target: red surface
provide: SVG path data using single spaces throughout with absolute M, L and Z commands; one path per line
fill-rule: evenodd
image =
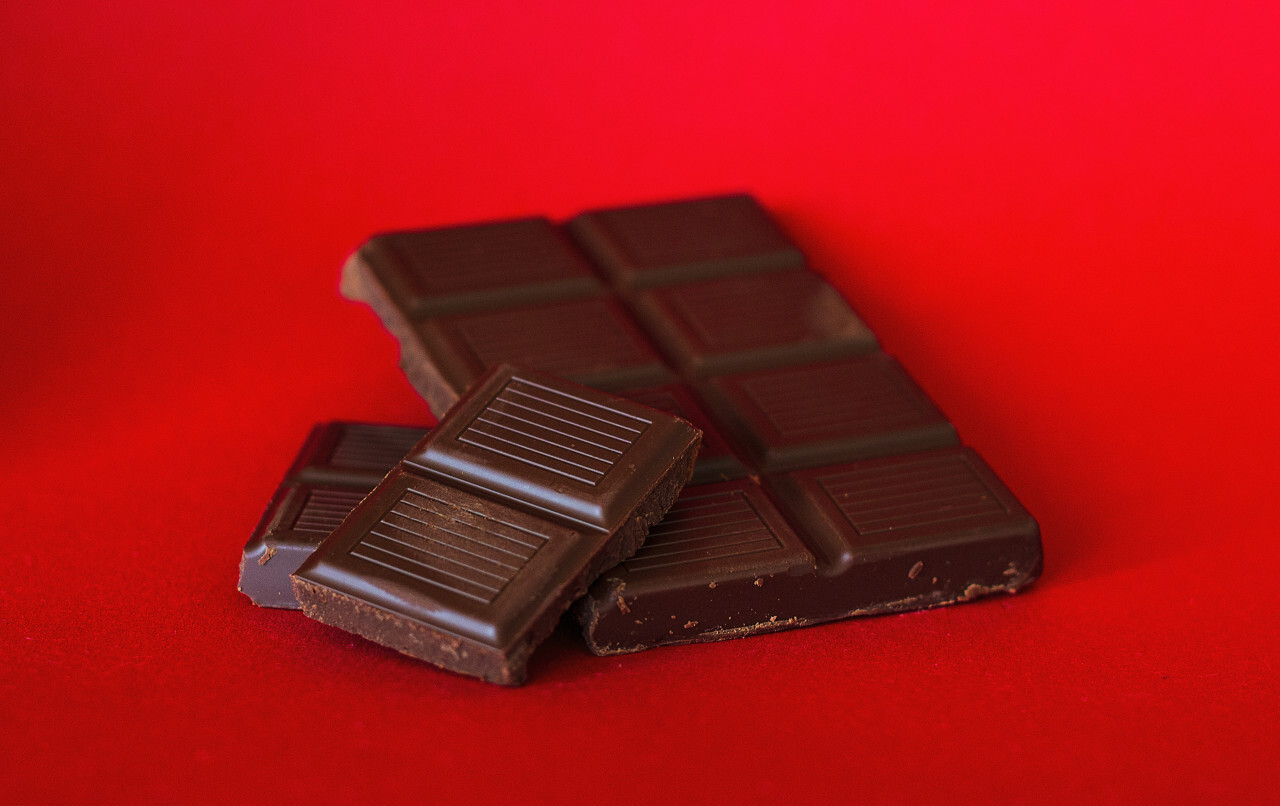
M 601 4 L 240 4 L 13 2 L 0 8 L 0 204 L 5 290 L 0 325 L 0 531 L 0 799 L 7 803 L 86 801 L 418 801 L 699 802 L 1254 802 L 1275 797 L 1278 700 L 1276 487 L 1280 477 L 1280 328 L 1276 323 L 1280 196 L 1280 11 L 1233 11 L 1227 4 L 933 3 L 886 11 L 675 3 L 620 11 Z M 336 278 L 345 253 L 372 231 L 741 190 L 760 196 L 1041 521 L 1048 571 L 1026 594 L 923 613 L 852 621 L 746 640 L 595 659 L 564 629 L 536 657 L 529 686 L 511 691 L 453 677 L 285 612 L 260 611 L 235 591 L 238 551 L 310 424 L 335 417 L 421 424 L 428 415 L 396 368 L 396 347 L 367 310 L 339 299 Z

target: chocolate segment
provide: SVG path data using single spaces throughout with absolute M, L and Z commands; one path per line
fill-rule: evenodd
M 880 352 L 871 355 L 837 361 L 775 368 L 714 378 L 702 388 L 713 412 L 755 466 L 765 473 L 951 445 L 959 442 L 954 428 L 894 359 Z
M 568 229 L 586 251 L 617 283 L 629 287 L 642 287 L 746 272 L 803 266 L 804 257 L 753 198 L 744 194 L 595 211 L 582 214 L 569 223 Z
M 370 239 L 353 257 L 350 274 L 369 272 L 386 289 L 403 315 L 412 319 L 502 305 L 516 305 L 596 291 L 599 284 L 590 267 L 545 218 L 530 219 L 384 234 Z
M 289 577 L 399 460 L 421 440 L 427 429 L 358 423 L 329 422 L 314 427 L 245 546 L 240 563 L 239 589 L 259 606 L 299 609 Z
M 440 399 L 432 402 L 433 411 L 439 411 L 442 402 L 449 405 L 489 367 L 501 362 L 513 362 L 600 389 L 611 390 L 660 382 L 672 376 L 655 350 L 616 300 L 606 297 L 593 297 L 429 319 L 416 325 L 414 336 L 428 357 L 421 365 L 422 376 L 432 375 L 425 385 Z
M 651 409 L 545 375 L 501 365 L 487 373 L 321 545 L 294 575 L 294 590 L 306 615 L 453 671 L 508 685 L 523 683 L 529 654 L 551 631 L 559 617 L 598 574 L 636 551 L 651 524 L 661 519 L 692 472 L 700 433 L 686 422 Z
M 603 285 L 579 251 L 545 218 L 510 221 L 384 234 L 371 238 L 349 257 L 342 274 L 342 294 L 369 304 L 400 344 L 402 369 L 439 418 L 487 367 L 495 363 L 530 358 L 532 364 L 598 385 L 609 379 L 609 370 L 618 369 L 622 385 L 645 383 L 666 373 L 644 341 L 637 345 L 625 314 L 602 295 Z M 601 344 L 592 348 L 573 345 L 574 324 L 587 322 L 602 329 Z M 511 317 L 494 319 L 468 317 L 470 312 L 513 309 Z M 523 345 L 520 335 L 537 334 L 548 327 L 548 337 L 534 346 Z M 542 302 L 556 303 L 531 314 L 522 313 L 523 306 L 536 306 Z M 598 299 L 579 307 L 564 301 L 589 296 Z
M 701 376 L 864 353 L 878 349 L 878 343 L 869 329 L 859 320 L 839 293 L 815 274 L 802 268 L 660 287 L 637 294 L 633 301 L 637 314 L 675 364 L 688 374 Z
M 1039 532 L 1035 521 L 973 451 L 961 447 L 800 471 L 764 480 L 779 508 L 756 503 L 752 514 L 740 512 L 729 527 L 712 528 L 711 518 L 655 527 L 643 551 L 603 575 L 579 609 L 588 643 L 596 654 L 617 654 L 659 645 L 725 639 L 854 616 L 911 610 L 969 600 L 996 591 L 1015 592 L 1034 580 L 1042 568 Z M 765 527 L 764 513 L 794 524 L 816 553 L 815 565 L 768 563 L 782 549 L 786 528 Z M 711 487 L 689 487 L 669 515 L 673 517 L 721 492 Z M 717 558 L 714 546 L 736 539 L 743 550 L 758 550 L 756 555 L 727 551 Z

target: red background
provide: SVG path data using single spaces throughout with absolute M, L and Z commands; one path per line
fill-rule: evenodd
M 726 802 L 831 800 L 945 802 L 1252 801 L 1274 797 L 1279 659 L 1275 510 L 1280 439 L 1276 270 L 1280 263 L 1280 11 L 1235 11 L 1220 3 L 923 3 L 880 9 L 680 2 L 606 11 L 603 4 L 443 3 L 130 3 L 6 3 L 0 11 L 0 230 L 5 287 L 0 320 L 0 801 L 340 801 Z M 1041 521 L 1048 570 L 1026 594 L 923 613 L 849 621 L 758 638 L 597 659 L 563 628 L 535 657 L 530 685 L 510 691 L 446 674 L 289 613 L 257 609 L 235 590 L 239 550 L 312 422 L 336 418 L 426 424 L 429 414 L 396 368 L 396 347 L 368 310 L 338 298 L 337 271 L 347 252 L 371 232 L 732 191 L 755 192 Z

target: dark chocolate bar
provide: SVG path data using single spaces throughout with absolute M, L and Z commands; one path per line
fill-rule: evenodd
M 500 227 L 533 224 L 514 222 L 481 232 L 471 227 L 377 236 L 355 253 L 344 272 L 344 291 L 370 304 L 400 341 L 405 372 L 438 413 L 489 363 L 514 358 L 682 415 L 703 429 L 705 445 L 691 485 L 639 555 L 601 577 L 579 608 L 592 649 L 601 653 L 744 635 L 851 615 L 918 608 L 1019 590 L 1038 576 L 1042 562 L 1037 525 L 976 454 L 960 447 L 955 429 L 897 361 L 886 354 L 843 297 L 805 264 L 804 256 L 751 197 L 738 195 L 590 212 L 571 220 L 562 231 L 539 219 L 538 286 L 529 280 L 532 269 L 489 266 L 486 299 L 459 311 L 444 292 L 416 291 L 413 297 L 383 279 L 388 243 L 432 236 L 510 256 L 520 248 Z M 467 265 L 438 252 L 412 263 L 423 290 Z M 883 511 L 884 529 L 870 524 L 861 502 Z M 543 263 L 559 267 L 555 282 L 576 282 L 555 292 Z M 583 282 L 582 267 L 593 264 L 600 279 Z
M 523 683 L 529 654 L 550 632 L 560 616 L 600 573 L 636 551 L 651 524 L 661 519 L 691 474 L 700 439 L 696 428 L 674 416 L 548 376 L 500 364 L 483 376 L 426 437 L 411 450 L 294 574 L 294 591 L 306 615 L 451 670 L 508 685 Z
M 333 422 L 315 425 L 245 546 L 240 563 L 239 590 L 260 606 L 299 609 L 290 576 L 316 547 L 381 480 L 426 434 L 426 429 L 361 423 Z

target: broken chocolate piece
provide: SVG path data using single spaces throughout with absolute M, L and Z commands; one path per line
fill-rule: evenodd
M 239 590 L 260 606 L 299 609 L 289 576 L 342 521 L 350 511 L 425 434 L 427 429 L 360 423 L 334 422 L 315 425 L 245 546 L 240 563 Z
M 322 544 L 294 575 L 294 590 L 306 615 L 453 671 L 508 685 L 523 683 L 529 655 L 595 577 L 635 551 L 651 524 L 660 520 L 691 474 L 700 433 L 682 419 L 545 375 L 501 365 L 487 373 Z

